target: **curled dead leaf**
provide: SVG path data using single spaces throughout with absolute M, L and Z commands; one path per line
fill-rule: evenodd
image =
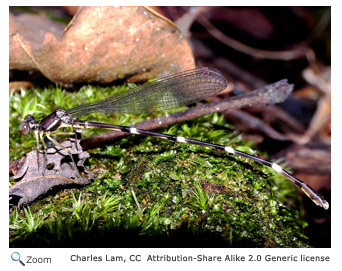
M 51 189 L 57 186 L 73 184 L 82 185 L 88 184 L 96 176 L 84 167 L 84 163 L 89 156 L 89 153 L 82 150 L 79 144 L 79 139 L 76 143 L 72 140 L 61 143 L 62 146 L 67 149 L 73 155 L 78 169 L 75 168 L 73 162 L 69 158 L 68 154 L 56 146 L 47 150 L 47 154 L 41 153 L 34 150 L 26 154 L 26 158 L 20 163 L 20 167 L 13 179 L 18 180 L 9 189 L 10 204 L 18 204 L 19 208 L 21 204 L 29 204 L 40 196 L 44 195 Z M 83 172 L 83 177 L 78 174 Z
M 183 70 L 194 68 L 194 59 L 189 45 L 178 28 L 171 22 L 149 8 L 141 7 L 80 7 L 72 20 L 63 31 L 64 26 L 58 23 L 50 21 L 37 15 L 28 14 L 17 16 L 10 16 L 10 32 L 9 36 L 10 50 L 10 70 L 21 70 L 38 71 L 52 81 L 64 85 L 70 85 L 81 82 L 96 82 L 107 83 L 117 79 L 127 78 L 131 81 L 137 81 L 160 77 Z

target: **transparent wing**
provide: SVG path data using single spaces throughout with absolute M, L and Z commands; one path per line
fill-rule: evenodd
M 111 113 L 112 112 L 119 112 L 135 114 L 160 111 L 172 109 L 199 101 L 212 96 L 228 87 L 228 83 L 224 76 L 218 71 L 212 68 L 200 68 L 171 75 L 154 81 L 148 82 L 140 86 L 132 88 L 124 92 L 106 99 L 82 105 L 65 111 L 75 118 L 84 115 L 95 112 Z

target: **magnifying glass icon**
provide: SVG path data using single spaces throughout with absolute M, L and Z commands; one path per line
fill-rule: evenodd
M 14 261 L 19 261 L 24 267 L 25 265 L 20 259 L 20 254 L 17 252 L 13 252 L 11 255 L 11 259 Z

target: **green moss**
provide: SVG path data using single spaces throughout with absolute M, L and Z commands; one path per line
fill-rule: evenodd
M 135 135 L 124 138 L 109 145 L 92 151 L 88 166 L 97 176 L 94 182 L 84 187 L 66 189 L 47 196 L 19 211 L 15 209 L 10 213 L 10 247 L 17 247 L 85 247 L 147 247 L 151 246 L 204 247 L 210 246 L 219 247 L 307 247 L 306 238 L 302 231 L 307 224 L 300 219 L 300 204 L 296 188 L 281 176 L 276 174 L 272 170 L 257 163 L 225 154 L 208 148 Z M 18 125 L 26 114 L 34 114 L 37 119 L 47 114 L 55 107 L 69 108 L 87 101 L 97 100 L 125 90 L 125 86 L 116 89 L 92 87 L 88 86 L 75 93 L 69 93 L 55 86 L 45 89 L 32 89 L 11 95 L 10 100 L 10 160 L 18 159 L 32 148 L 34 141 L 33 136 L 21 136 L 18 132 Z M 242 140 L 232 127 L 226 124 L 222 116 L 213 114 L 182 123 L 159 129 L 163 133 L 173 134 L 244 149 L 251 152 L 251 144 Z M 139 122 L 149 116 L 145 115 L 97 115 L 93 114 L 82 118 L 123 125 Z M 86 130 L 83 136 L 89 136 L 104 131 Z

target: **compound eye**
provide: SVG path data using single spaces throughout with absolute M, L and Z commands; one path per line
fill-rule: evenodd
M 19 126 L 19 132 L 24 135 L 27 135 L 30 131 L 31 130 L 29 124 L 26 122 L 22 122 Z
M 35 121 L 35 120 L 34 116 L 30 115 L 26 115 L 24 119 L 25 122 L 28 123 L 34 123 Z

